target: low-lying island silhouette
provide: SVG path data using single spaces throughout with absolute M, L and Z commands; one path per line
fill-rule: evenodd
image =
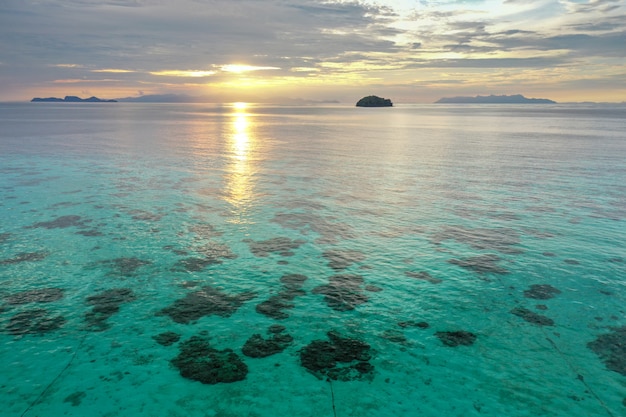
M 372 95 L 361 98 L 356 104 L 357 107 L 392 107 L 393 105 L 390 99 L 383 98 L 373 95 Z
M 86 99 L 83 99 L 77 96 L 66 96 L 63 98 L 51 97 L 45 98 L 41 98 L 37 97 L 32 99 L 31 102 L 74 102 L 72 103 L 80 102 L 78 103 L 87 102 L 91 103 L 94 102 L 117 102 L 117 100 L 109 99 L 101 99 L 94 96 L 90 97 Z

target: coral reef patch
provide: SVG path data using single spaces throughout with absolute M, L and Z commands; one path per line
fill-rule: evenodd
M 180 354 L 170 361 L 179 371 L 182 377 L 207 384 L 230 383 L 240 381 L 245 379 L 248 372 L 248 367 L 240 358 L 237 354 L 230 349 L 218 350 L 211 347 L 209 341 L 205 338 L 198 336 L 194 336 L 180 344 Z
M 600 335 L 597 339 L 587 344 L 588 347 L 598 355 L 608 369 L 626 376 L 626 326 L 620 327 L 612 327 L 612 332 Z
M 213 315 L 217 315 L 223 317 L 229 317 L 244 303 L 257 295 L 250 292 L 235 295 L 231 295 L 210 286 L 206 286 L 199 290 L 188 294 L 184 298 L 177 300 L 170 306 L 161 310 L 156 315 L 167 315 L 173 320 L 178 323 L 186 324 L 199 319 L 204 316 Z
M 55 229 L 59 228 L 80 227 L 84 227 L 88 220 L 83 220 L 81 216 L 75 215 L 65 215 L 67 216 L 62 216 L 50 221 L 40 222 L 33 224 L 27 228 L 38 228 Z
M 409 277 L 414 278 L 428 282 L 434 284 L 438 284 L 442 282 L 442 280 L 431 275 L 426 271 L 412 272 L 414 271 L 405 271 L 405 275 Z
M 456 347 L 461 345 L 465 346 L 469 346 L 473 344 L 478 337 L 473 333 L 468 331 L 461 330 L 459 331 L 444 331 L 436 332 L 435 334 L 445 346 L 452 347 Z
M 4 297 L 6 302 L 11 305 L 18 305 L 32 303 L 45 303 L 57 301 L 63 298 L 64 294 L 63 289 L 59 288 L 41 288 L 39 289 L 27 290 Z
M 255 241 L 248 239 L 244 240 L 249 246 L 251 251 L 255 256 L 262 257 L 266 257 L 273 253 L 277 253 L 283 256 L 293 256 L 293 251 L 306 242 L 306 241 L 298 239 L 297 241 L 286 237 L 277 237 L 266 240 L 260 241 Z
M 354 250 L 338 250 L 329 250 L 324 252 L 322 256 L 328 260 L 328 266 L 335 270 L 343 270 L 347 268 L 351 265 L 355 263 L 363 261 L 365 259 L 365 255 L 362 252 Z
M 345 381 L 365 379 L 373 377 L 374 366 L 369 362 L 372 358 L 370 345 L 360 340 L 344 337 L 335 331 L 327 332 L 328 340 L 314 340 L 300 351 L 301 365 L 314 375 L 320 379 L 327 379 Z
M 520 243 L 519 235 L 516 231 L 510 228 L 470 228 L 458 226 L 446 226 L 432 237 L 432 242 L 438 245 L 447 240 L 453 240 L 468 245 L 474 249 L 496 251 L 506 254 L 518 254 L 524 252 L 519 247 L 515 247 Z
M 290 316 L 282 310 L 295 308 L 295 305 L 292 301 L 298 296 L 304 295 L 305 293 L 301 288 L 303 284 L 307 279 L 306 275 L 296 274 L 287 274 L 280 278 L 284 288 L 277 294 L 264 301 L 256 306 L 256 311 L 259 313 L 275 319 L 284 319 Z
M 285 328 L 282 326 L 273 326 L 267 332 L 271 335 L 268 339 L 263 338 L 260 334 L 255 334 L 247 340 L 242 349 L 242 353 L 248 357 L 257 358 L 263 358 L 281 352 L 292 343 L 293 339 L 291 335 L 284 333 Z
M 484 254 L 462 259 L 451 259 L 447 261 L 450 263 L 480 274 L 490 273 L 495 274 L 507 274 L 509 270 L 507 270 L 496 263 L 502 259 L 494 254 Z
M 561 293 L 560 290 L 548 284 L 535 284 L 531 285 L 529 289 L 524 291 L 524 297 L 533 299 L 544 300 L 551 299 L 556 295 Z
M 181 336 L 180 334 L 170 331 L 166 332 L 164 332 L 159 334 L 152 337 L 157 343 L 163 346 L 169 346 L 179 341 Z
M 513 314 L 519 317 L 530 323 L 535 324 L 541 326 L 554 326 L 554 321 L 548 317 L 534 312 L 525 308 L 521 307 L 517 307 L 510 311 Z
M 64 325 L 66 321 L 64 317 L 60 315 L 51 315 L 49 311 L 45 309 L 40 309 L 38 308 L 17 313 L 10 319 L 6 329 L 11 335 L 21 335 L 32 334 L 39 335 L 59 329 Z
M 363 288 L 364 281 L 362 276 L 353 274 L 342 274 L 331 276 L 328 284 L 316 287 L 312 292 L 316 294 L 323 294 L 325 301 L 329 307 L 337 311 L 344 311 L 353 310 L 356 306 L 364 303 L 368 301 L 368 297 L 363 292 Z
M 85 321 L 88 329 L 94 331 L 105 331 L 109 326 L 107 321 L 110 317 L 119 312 L 121 304 L 134 301 L 136 298 L 132 290 L 127 288 L 114 288 L 86 298 L 86 303 L 93 306 L 92 309 L 85 314 Z
M 21 252 L 15 255 L 14 257 L 2 260 L 0 260 L 0 265 L 7 265 L 20 263 L 25 262 L 39 261 L 45 259 L 50 253 L 46 251 L 41 251 L 39 252 Z

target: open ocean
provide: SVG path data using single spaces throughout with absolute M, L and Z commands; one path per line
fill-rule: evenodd
M 343 106 L 279 107 L 240 105 L 92 103 L 0 103 L 0 415 L 10 417 L 103 416 L 260 417 L 293 416 L 363 417 L 368 416 L 617 417 L 626 415 L 626 106 L 570 105 L 407 105 L 372 109 Z

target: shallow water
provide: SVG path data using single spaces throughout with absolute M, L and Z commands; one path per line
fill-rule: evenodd
M 6 416 L 278 416 L 618 416 L 626 414 L 626 107 L 565 106 L 402 106 L 386 109 L 188 105 L 0 103 L 0 364 L 0 399 Z M 206 361 L 212 351 L 214 372 L 198 383 L 177 366 Z M 180 359 L 193 345 L 198 356 Z M 250 340 L 267 342 L 250 350 Z M 217 366 L 215 357 L 233 359 Z

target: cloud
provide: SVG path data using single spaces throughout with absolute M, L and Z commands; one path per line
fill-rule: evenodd
M 626 42 L 626 6 L 622 0 L 594 0 L 584 3 L 572 0 L 444 1 L 437 2 L 305 0 L 56 0 L 3 0 L 0 6 L 0 62 L 0 82 L 14 89 L 60 84 L 62 80 L 78 80 L 76 84 L 112 84 L 131 93 L 141 90 L 187 89 L 203 83 L 207 87 L 234 88 L 238 85 L 288 85 L 334 85 L 346 87 L 369 82 L 404 86 L 417 76 L 410 71 L 424 68 L 448 68 L 467 69 L 466 77 L 472 77 L 480 69 L 506 68 L 526 75 L 525 69 L 573 66 L 598 70 L 594 63 L 600 61 L 614 65 L 623 65 L 623 46 Z

